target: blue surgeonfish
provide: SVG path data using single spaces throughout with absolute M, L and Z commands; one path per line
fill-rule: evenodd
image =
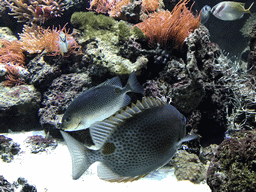
M 136 180 L 167 164 L 174 155 L 182 142 L 188 141 L 199 137 L 195 135 L 185 136 L 186 132 L 186 119 L 176 108 L 155 98 L 149 97 L 144 97 L 142 102 L 139 101 L 129 107 L 100 122 L 95 123 L 91 125 L 89 131 L 95 146 L 93 150 L 88 148 L 68 134 L 68 132 L 60 131 L 66 143 L 72 159 L 72 175 L 73 179 L 79 179 L 82 174 L 95 162 L 99 162 L 97 169 L 98 176 L 103 180 L 119 182 Z
M 250 9 L 254 3 L 254 1 L 247 10 L 246 8 L 245 10 L 245 3 L 229 1 L 224 1 L 219 3 L 212 8 L 212 14 L 217 18 L 221 20 L 228 21 L 230 21 L 240 19 L 244 16 L 245 13 L 250 13 L 251 15 Z
M 211 12 L 211 7 L 209 5 L 205 5 L 201 10 L 201 23 L 204 24 L 207 22 L 210 16 Z
M 132 72 L 129 77 L 128 81 L 125 87 L 123 87 L 119 77 L 118 76 L 108 80 L 97 86 L 89 89 L 85 91 L 72 101 L 65 112 L 62 119 L 61 129 L 68 131 L 74 131 L 83 130 L 87 128 L 92 124 L 97 121 L 101 121 L 107 118 L 115 113 L 123 107 L 128 105 L 131 100 L 127 93 L 128 92 L 134 92 L 143 94 L 144 91 L 142 86 L 138 82 L 134 72 Z

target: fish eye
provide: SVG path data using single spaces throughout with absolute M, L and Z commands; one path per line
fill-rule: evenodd
M 120 88 L 116 88 L 115 91 L 116 93 L 120 93 L 121 91 L 121 89 Z

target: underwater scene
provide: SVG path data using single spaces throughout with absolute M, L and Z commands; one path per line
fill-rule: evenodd
M 89 190 L 99 191 L 108 190 L 116 192 L 122 191 L 155 190 L 210 192 L 256 192 L 256 4 L 254 0 L 225 1 L 217 0 L 0 0 L 0 192 L 81 192 Z

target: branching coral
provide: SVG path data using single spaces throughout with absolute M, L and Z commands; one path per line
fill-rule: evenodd
M 194 31 L 194 29 L 198 28 L 200 24 L 200 14 L 196 18 L 191 12 L 191 7 L 190 10 L 185 5 L 191 0 L 182 0 L 173 8 L 172 12 L 166 11 L 161 11 L 151 14 L 149 18 L 138 24 L 134 26 L 136 26 L 142 30 L 149 40 L 149 45 L 154 47 L 157 43 L 163 46 L 168 46 L 174 43 L 176 47 L 181 48 L 183 45 L 186 38 L 190 33 Z
M 4 0 L 7 4 L 11 11 L 10 15 L 14 15 L 14 18 L 18 18 L 18 22 L 26 22 L 28 23 L 33 22 L 37 23 L 38 22 L 42 23 L 52 17 L 57 17 L 61 16 L 62 12 L 64 11 L 64 7 L 65 5 L 64 0 Z

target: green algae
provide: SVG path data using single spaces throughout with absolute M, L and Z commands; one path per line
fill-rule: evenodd
M 139 39 L 146 39 L 147 38 L 145 34 L 136 26 L 135 25 L 131 31 L 132 34 Z
M 71 23 L 74 25 L 79 27 L 79 29 L 83 30 L 85 34 L 83 34 L 85 39 L 90 38 L 88 39 L 93 39 L 97 37 L 106 40 L 111 37 L 115 36 L 119 37 L 119 40 L 125 40 L 131 37 L 134 37 L 138 39 L 142 38 L 146 38 L 146 37 L 142 31 L 137 27 L 136 26 L 131 29 L 131 28 L 126 22 L 122 21 L 117 21 L 114 19 L 110 17 L 101 14 L 97 14 L 93 12 L 75 12 L 71 17 Z
M 84 35 L 83 33 L 85 39 L 90 38 L 88 39 L 93 39 L 100 36 L 105 35 L 110 35 L 114 30 L 114 26 L 116 21 L 113 18 L 109 17 L 99 14 L 98 15 L 93 12 L 75 12 L 71 17 L 71 23 L 76 26 L 77 26 L 82 30 L 84 31 Z

